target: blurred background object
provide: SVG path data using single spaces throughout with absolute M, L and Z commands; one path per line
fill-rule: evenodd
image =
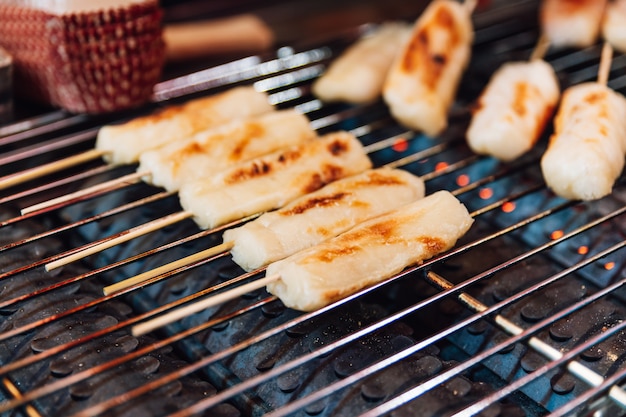
M 7 51 L 0 47 L 0 124 L 8 121 L 11 119 L 13 106 L 12 101 L 12 78 L 13 74 L 12 67 L 12 58 Z

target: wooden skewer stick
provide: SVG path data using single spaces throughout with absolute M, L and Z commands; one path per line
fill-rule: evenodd
M 532 61 L 542 59 L 544 58 L 548 50 L 549 50 L 550 44 L 548 37 L 542 33 L 539 38 L 536 45 L 531 54 L 529 60 Z
M 478 0 L 465 0 L 463 4 L 466 9 L 468 13 L 468 14 L 472 14 L 476 7 L 478 3 Z
M 613 53 L 613 49 L 609 43 L 605 42 L 602 49 L 597 80 L 598 83 L 600 84 L 607 85 L 612 62 Z
M 178 268 L 186 266 L 190 264 L 228 251 L 233 248 L 234 242 L 225 242 L 215 246 L 172 262 L 153 269 L 108 286 L 103 288 L 103 294 L 107 296 L 118 291 L 123 290 L 140 283 L 145 282 L 157 276 L 174 270 Z
M 22 394 L 18 388 L 8 377 L 2 377 L 2 383 L 5 388 L 13 397 L 17 399 L 22 398 Z M 29 403 L 25 408 L 26 413 L 28 417 L 42 417 L 40 413 Z
M 33 212 L 69 202 L 102 191 L 115 189 L 122 184 L 129 185 L 136 183 L 141 177 L 151 174 L 148 172 L 136 172 L 124 176 L 71 193 L 36 204 L 22 209 L 20 214 L 25 215 Z
M 262 289 L 268 284 L 281 278 L 277 275 L 263 277 L 262 278 L 207 298 L 198 302 L 193 303 L 142 323 L 133 326 L 132 333 L 135 336 L 143 335 L 155 329 L 159 328 L 190 315 L 211 307 L 215 306 L 244 295 L 258 289 Z
M 46 271 L 50 271 L 90 255 L 100 252 L 116 245 L 133 239 L 137 237 L 162 228 L 172 224 L 176 223 L 193 216 L 193 214 L 187 211 L 181 211 L 141 225 L 128 230 L 121 234 L 115 237 L 94 245 L 68 256 L 56 260 L 45 265 Z
M 26 170 L 0 178 L 0 190 L 16 185 L 65 169 L 103 156 L 107 152 L 94 149 L 82 153 Z

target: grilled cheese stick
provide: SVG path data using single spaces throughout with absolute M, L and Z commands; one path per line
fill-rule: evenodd
M 317 191 L 298 198 L 282 208 L 265 214 L 243 226 L 225 231 L 224 242 L 231 242 L 233 246 L 230 251 L 235 262 L 245 270 L 250 271 L 256 269 L 337 235 L 366 220 L 397 208 L 424 196 L 424 183 L 420 178 L 406 171 L 396 169 L 380 168 L 335 181 Z
M 434 0 L 416 22 L 410 38 L 396 58 L 390 70 L 383 89 L 383 96 L 392 114 L 399 122 L 412 129 L 420 130 L 431 136 L 436 136 L 446 128 L 448 111 L 455 97 L 458 85 L 470 58 L 473 39 L 473 30 L 470 13 L 464 5 L 452 0 Z
M 371 102 L 379 98 L 389 69 L 396 55 L 408 37 L 411 27 L 403 23 L 389 22 L 381 25 L 375 32 L 360 39 L 329 65 L 328 69 L 313 85 L 313 93 L 324 101 L 344 101 L 352 103 L 364 103 Z
M 556 194 L 569 199 L 594 200 L 610 194 L 615 181 L 622 171 L 626 149 L 626 98 L 603 84 L 594 82 L 588 82 L 571 87 L 564 92 L 559 110 L 555 119 L 554 133 L 550 140 L 549 145 L 540 162 L 544 178 L 547 184 Z
M 316 139 L 238 164 L 211 177 L 183 184 L 180 189 L 179 194 L 182 207 L 193 215 L 199 226 L 203 228 L 213 228 L 219 225 L 257 213 L 281 207 L 297 197 L 314 191 L 333 181 L 371 168 L 371 162 L 365 153 L 361 143 L 352 135 L 346 132 L 335 132 Z
M 316 134 L 310 126 L 307 117 L 294 110 L 282 110 L 247 119 L 234 121 L 218 127 L 197 133 L 190 137 L 141 154 L 138 172 L 151 172 L 146 180 L 157 186 L 161 186 L 170 191 L 177 191 L 183 183 L 210 176 L 229 166 L 314 138 Z
M 540 25 L 543 33 L 551 45 L 558 48 L 569 47 L 583 48 L 593 45 L 596 41 L 600 32 L 601 24 L 607 0 L 543 0 L 540 9 Z
M 532 148 L 542 133 L 557 104 L 560 93 L 559 85 L 555 72 L 549 64 L 539 59 L 527 62 L 517 62 L 505 64 L 495 72 L 479 99 L 467 132 L 468 145 L 476 153 L 490 155 L 505 161 L 514 160 Z
M 197 132 L 214 127 L 233 120 L 246 118 L 266 113 L 272 111 L 273 107 L 269 102 L 266 93 L 257 92 L 253 87 L 237 87 L 219 94 L 190 101 L 180 106 L 172 106 L 147 116 L 137 118 L 120 125 L 110 125 L 102 127 L 99 131 L 96 142 L 96 149 L 106 152 L 104 157 L 107 162 L 114 164 L 128 164 L 137 162 L 141 154 L 148 150 L 157 148 L 171 142 L 181 140 Z
M 607 4 L 602 23 L 602 34 L 605 40 L 611 44 L 613 48 L 623 53 L 626 53 L 626 0 L 615 0 Z
M 265 276 L 276 276 L 281 278 L 267 285 L 267 290 L 280 298 L 287 307 L 305 311 L 315 310 L 390 277 L 408 267 L 419 263 L 453 247 L 458 239 L 466 233 L 473 221 L 466 209 L 453 195 L 446 191 L 440 191 L 389 213 L 367 221 L 334 238 L 269 265 Z

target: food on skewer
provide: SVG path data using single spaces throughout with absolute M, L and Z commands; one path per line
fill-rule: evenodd
M 183 184 L 179 192 L 181 205 L 187 211 L 193 213 L 195 221 L 203 228 L 208 229 L 253 214 L 281 207 L 297 197 L 316 190 L 333 181 L 369 169 L 372 165 L 361 144 L 354 136 L 346 132 L 341 131 L 325 135 L 318 139 L 310 140 L 301 145 L 287 148 L 259 158 L 236 165 L 208 178 Z
M 557 104 L 560 93 L 559 83 L 553 68 L 543 60 L 536 59 L 526 62 L 513 62 L 505 64 L 495 72 L 477 102 L 477 106 L 466 134 L 468 144 L 473 151 L 480 154 L 487 154 L 504 161 L 512 161 L 531 149 L 542 133 Z
M 607 2 L 607 0 L 543 0 L 539 13 L 540 24 L 542 32 L 548 39 L 551 45 L 558 48 L 570 47 L 581 48 L 593 45 L 597 40 L 600 32 L 601 24 Z
M 596 82 L 588 82 L 568 88 L 564 93 L 554 123 L 555 131 L 541 160 L 541 166 L 544 178 L 548 186 L 557 194 L 565 198 L 587 200 L 598 199 L 611 193 L 615 181 L 623 170 L 626 147 L 626 98 L 603 84 Z
M 466 233 L 473 221 L 463 204 L 448 191 L 440 191 L 389 213 L 367 221 L 334 238 L 269 265 L 266 271 L 266 277 L 280 277 L 267 285 L 267 290 L 280 298 L 287 307 L 307 311 L 315 310 L 392 276 L 408 266 L 417 264 L 453 247 L 458 239 Z
M 204 177 L 237 163 L 275 151 L 281 148 L 300 143 L 317 136 L 306 117 L 295 110 L 281 110 L 254 117 L 234 120 L 214 128 L 204 130 L 184 139 L 141 153 L 139 158 L 140 164 L 136 172 L 26 207 L 21 210 L 24 214 L 72 201 L 105 190 L 111 190 L 115 186 L 123 186 L 132 184 L 141 179 L 155 186 L 162 186 L 171 192 L 177 191 L 182 182 Z
M 141 153 L 185 138 L 197 132 L 237 119 L 251 117 L 269 112 L 274 109 L 265 93 L 259 92 L 252 87 L 236 87 L 219 94 L 190 101 L 182 105 L 169 107 L 150 115 L 134 119 L 124 124 L 104 126 L 99 131 L 96 143 L 96 148 L 104 153 L 105 161 L 115 164 L 129 164 L 137 161 Z
M 469 62 L 473 37 L 473 29 L 471 20 L 472 2 L 462 4 L 452 0 L 434 0 L 427 8 L 415 23 L 413 31 L 403 49 L 397 56 L 390 70 L 383 89 L 383 96 L 393 116 L 401 123 L 410 128 L 422 131 L 431 136 L 437 135 L 446 128 L 448 111 L 455 97 L 457 88 L 464 70 Z
M 140 154 L 138 172 L 150 172 L 144 178 L 153 185 L 165 187 L 169 192 L 178 190 L 183 183 L 210 176 L 221 170 L 240 162 L 255 158 L 288 146 L 295 145 L 316 136 L 315 130 L 311 129 L 308 118 L 295 110 L 282 110 L 247 119 L 233 121 L 213 129 L 201 131 L 181 141 L 170 143 L 162 147 L 144 152 Z
M 163 315 L 136 325 L 132 328 L 132 334 L 138 336 L 197 312 L 220 304 L 266 286 L 269 292 L 279 297 L 287 307 L 305 311 L 315 310 L 346 297 L 364 288 L 385 280 L 409 266 L 416 265 L 453 247 L 456 243 L 469 229 L 473 221 L 464 205 L 448 191 L 441 191 L 364 222 L 335 237 L 269 265 L 265 277 L 256 280 L 169 312 Z
M 609 42 L 613 48 L 623 53 L 626 53 L 626 0 L 615 0 L 607 4 L 602 23 L 602 35 L 605 41 Z
M 342 131 L 329 134 L 317 139 L 311 139 L 299 145 L 288 147 L 270 154 L 234 165 L 210 177 L 184 184 L 179 191 L 180 202 L 184 210 L 130 229 L 116 236 L 88 246 L 67 256 L 48 263 L 44 267 L 49 271 L 161 228 L 192 217 L 201 228 L 209 229 L 259 213 L 281 207 L 297 197 L 316 190 L 335 180 L 358 173 L 370 168 L 372 164 L 360 142 L 353 135 Z
M 234 261 L 244 269 L 251 271 L 342 233 L 357 224 L 423 197 L 424 193 L 424 184 L 421 178 L 402 170 L 387 168 L 378 168 L 335 181 L 316 191 L 298 198 L 279 210 L 266 213 L 242 226 L 225 232 L 223 243 L 108 286 L 102 289 L 105 295 L 125 289 L 181 267 L 231 250 Z
M 380 25 L 373 33 L 366 35 L 351 46 L 329 65 L 327 69 L 313 85 L 313 93 L 324 101 L 344 101 L 352 103 L 364 103 L 373 101 L 379 98 L 389 69 L 396 55 L 408 37 L 411 29 L 409 25 L 398 22 L 388 22 Z
M 167 143 L 180 140 L 194 133 L 237 119 L 242 119 L 266 113 L 275 110 L 268 100 L 267 94 L 258 92 L 253 87 L 238 87 L 216 95 L 193 100 L 182 105 L 168 107 L 150 115 L 137 118 L 123 124 L 100 127 L 96 142 L 96 148 L 49 163 L 0 178 L 0 190 L 89 161 L 102 157 L 109 163 L 118 164 L 136 163 L 141 153 L 147 150 L 157 148 Z
M 333 182 L 319 190 L 297 199 L 280 209 L 265 214 L 243 226 L 225 231 L 223 240 L 232 244 L 231 253 L 234 261 L 245 270 L 250 271 L 256 269 L 337 235 L 363 221 L 397 208 L 424 196 L 424 183 L 420 178 L 406 171 L 386 168 L 379 168 Z

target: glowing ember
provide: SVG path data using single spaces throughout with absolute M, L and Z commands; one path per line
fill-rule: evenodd
M 510 213 L 514 211 L 516 207 L 514 202 L 507 202 L 502 205 L 502 211 L 506 213 Z
M 584 255 L 588 253 L 589 249 L 588 247 L 583 245 L 578 248 L 577 253 L 581 255 Z
M 468 175 L 464 174 L 460 175 L 459 175 L 456 180 L 457 185 L 461 186 L 465 186 L 469 184 L 470 182 L 470 178 Z
M 392 149 L 397 152 L 403 152 L 407 150 L 408 148 L 408 142 L 406 139 L 402 138 L 398 138 L 394 143 L 392 146 Z
M 448 163 L 444 162 L 438 162 L 435 167 L 436 172 L 437 171 L 441 171 L 444 170 L 449 166 Z
M 561 230 L 556 230 L 552 232 L 550 236 L 551 238 L 551 239 L 555 240 L 561 238 L 564 234 L 565 233 Z
M 608 262 L 604 264 L 604 269 L 608 271 L 613 269 L 615 266 L 615 262 Z
M 479 193 L 480 198 L 485 199 L 485 200 L 491 198 L 493 195 L 493 190 L 490 188 L 484 188 L 480 190 Z

